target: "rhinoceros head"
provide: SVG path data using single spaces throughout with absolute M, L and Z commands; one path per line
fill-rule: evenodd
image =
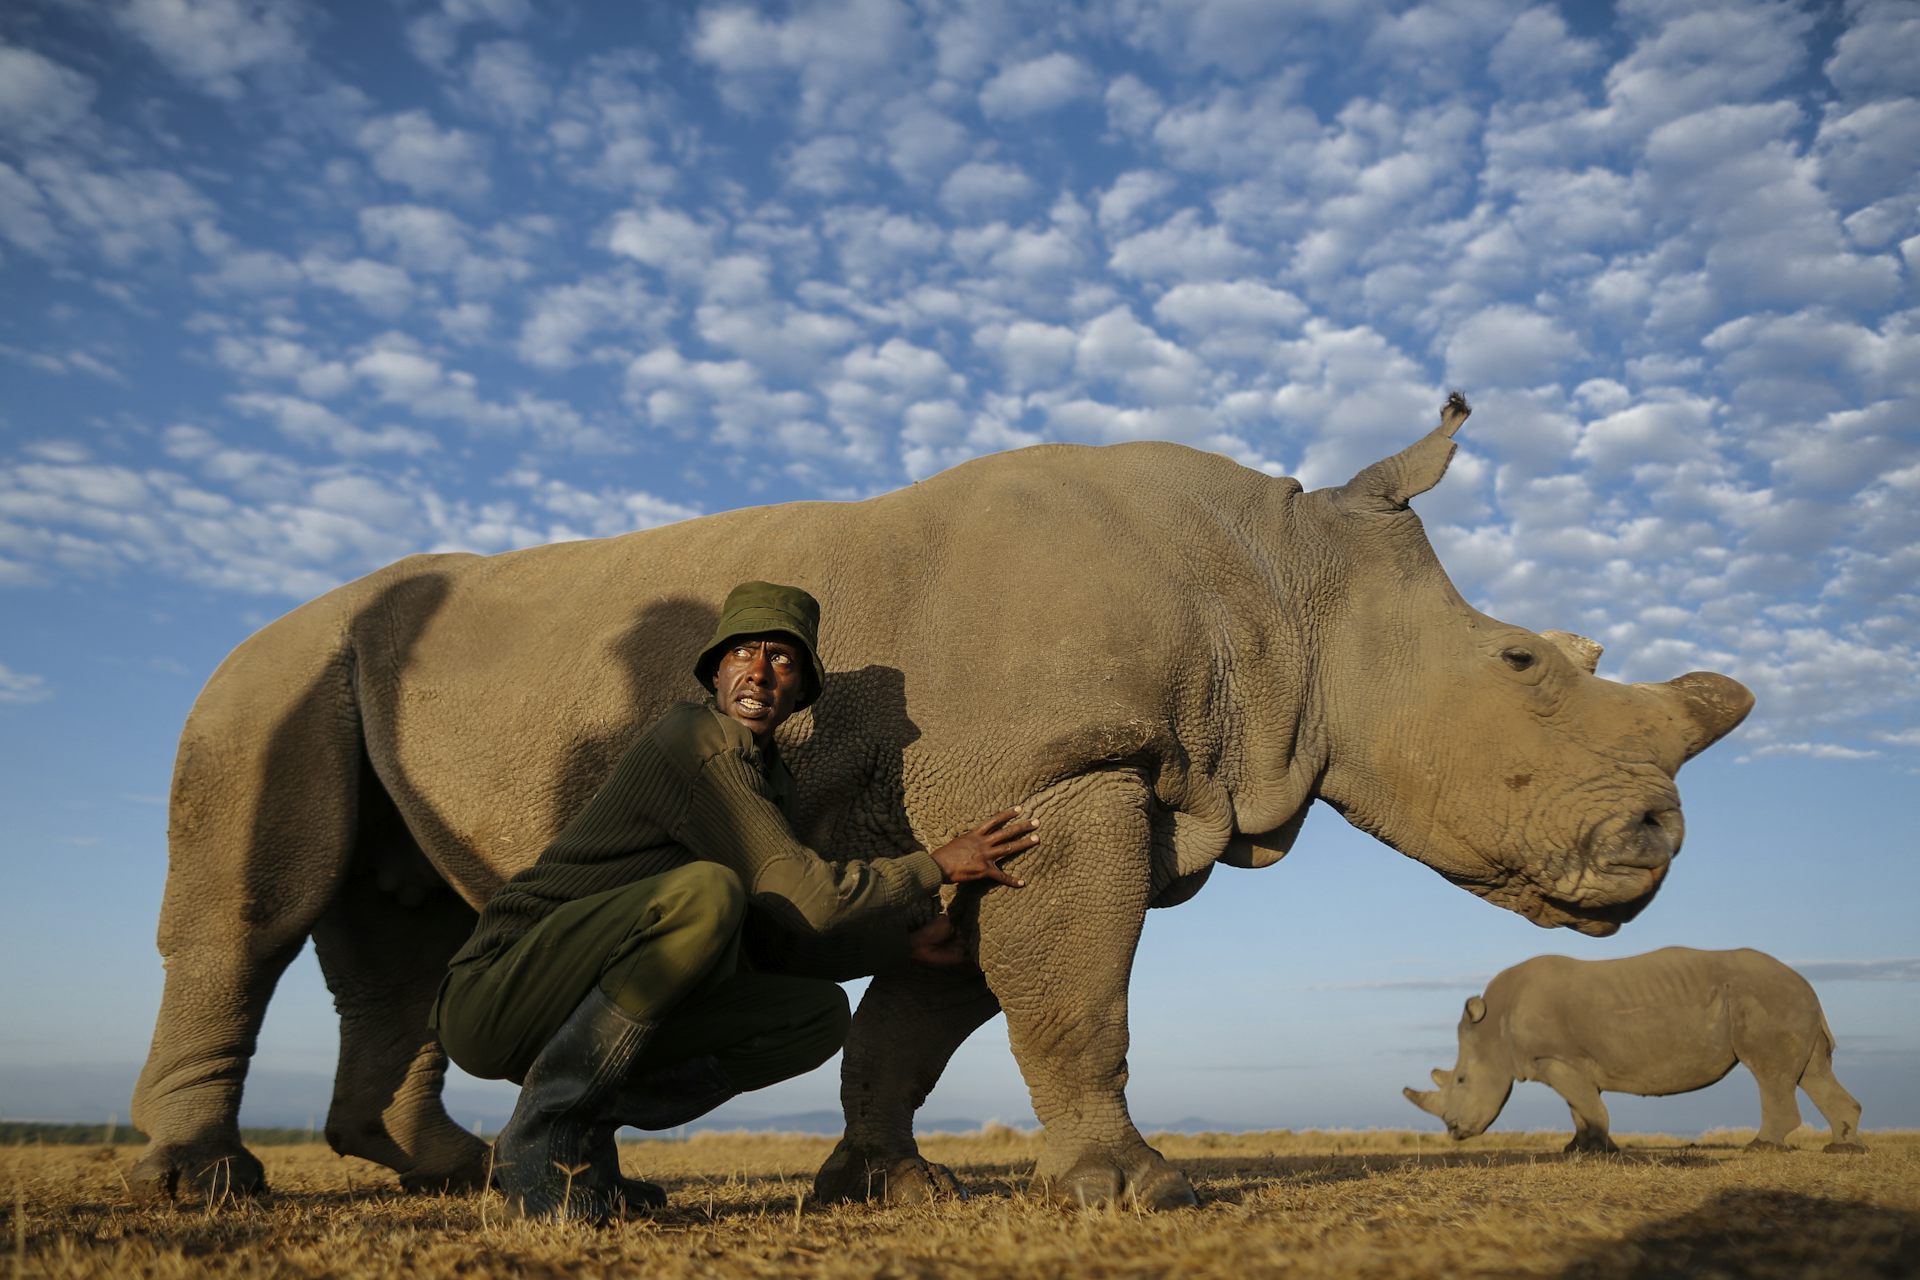
M 1425 1092 L 1403 1087 L 1403 1096 L 1423 1110 L 1443 1120 L 1454 1139 L 1466 1139 L 1483 1133 L 1500 1114 L 1515 1081 L 1498 1029 L 1488 1019 L 1487 1000 L 1477 995 L 1467 999 L 1458 1031 L 1459 1053 L 1452 1073 L 1436 1068 L 1430 1075 L 1438 1089 Z
M 1624 685 L 1594 675 L 1600 646 L 1570 633 L 1536 633 L 1478 612 L 1463 599 L 1443 571 L 1408 500 L 1439 481 L 1455 448 L 1451 436 L 1468 411 L 1456 393 L 1434 433 L 1341 486 L 1308 494 L 1342 581 L 1322 622 L 1312 693 L 1325 763 L 1319 794 L 1356 825 L 1457 883 L 1546 927 L 1566 926 L 1591 935 L 1609 935 L 1651 901 L 1681 843 L 1683 827 L 1675 775 L 1681 764 L 1738 725 L 1753 704 L 1749 690 L 1725 676 L 1697 671 L 1662 683 Z

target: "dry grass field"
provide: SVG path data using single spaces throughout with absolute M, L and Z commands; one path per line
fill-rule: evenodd
M 927 1154 L 955 1166 L 976 1190 L 971 1200 L 900 1209 L 811 1205 L 804 1194 L 830 1143 L 817 1137 L 735 1134 L 622 1145 L 625 1169 L 667 1184 L 673 1205 L 655 1217 L 606 1228 L 504 1221 L 497 1195 L 403 1196 L 384 1171 L 311 1145 L 260 1149 L 276 1191 L 269 1199 L 166 1208 L 130 1206 L 123 1176 L 135 1147 L 0 1147 L 0 1257 L 17 1277 L 278 1276 L 779 1277 L 1451 1277 L 1920 1276 L 1920 1133 L 1868 1133 L 1868 1156 L 1823 1156 L 1815 1132 L 1801 1129 L 1792 1153 L 1747 1153 L 1744 1132 L 1714 1133 L 1699 1141 L 1625 1135 L 1622 1156 L 1562 1156 L 1563 1135 L 1493 1135 L 1460 1145 L 1428 1133 L 1350 1132 L 1160 1135 L 1154 1141 L 1193 1175 L 1203 1205 L 1175 1214 L 1069 1211 L 1024 1195 L 1035 1140 L 1025 1132 L 998 1130 L 925 1139 Z

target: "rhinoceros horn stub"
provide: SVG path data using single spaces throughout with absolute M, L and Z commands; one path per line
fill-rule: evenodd
M 1570 660 L 1589 674 L 1596 673 L 1598 661 L 1605 651 L 1599 643 L 1578 634 L 1555 630 L 1540 632 L 1542 637 L 1552 642 Z
M 1463 393 L 1455 390 L 1442 408 L 1440 426 L 1403 450 L 1364 469 L 1338 491 L 1338 500 L 1349 509 L 1387 513 L 1405 510 L 1411 498 L 1434 487 L 1444 475 L 1456 448 L 1452 437 L 1472 411 Z
M 1689 672 L 1666 682 L 1664 686 L 1680 695 L 1686 721 L 1686 758 L 1690 759 L 1739 725 L 1754 706 L 1754 696 L 1744 685 L 1716 672 Z
M 1411 1102 L 1422 1110 L 1438 1117 L 1443 1114 L 1443 1105 L 1438 1091 L 1428 1091 L 1403 1088 L 1403 1095 Z

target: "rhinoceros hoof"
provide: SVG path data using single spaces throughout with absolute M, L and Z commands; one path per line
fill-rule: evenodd
M 262 1164 L 242 1145 L 213 1142 L 193 1145 L 173 1144 L 152 1147 L 135 1164 L 127 1179 L 135 1198 L 147 1201 L 201 1202 L 211 1205 L 232 1197 L 257 1196 L 268 1190 Z
M 1865 1145 L 1855 1142 L 1832 1142 L 1823 1147 L 1823 1152 L 1827 1154 L 1866 1154 L 1868 1149 Z
M 473 1138 L 474 1150 L 452 1160 L 436 1161 L 425 1167 L 397 1171 L 402 1189 L 410 1192 L 433 1193 L 469 1191 L 484 1187 L 487 1183 L 489 1146 Z
M 889 1158 L 848 1144 L 843 1139 L 815 1176 L 815 1198 L 822 1203 L 879 1201 L 896 1205 L 919 1204 L 940 1198 L 968 1199 L 968 1191 L 948 1167 L 928 1161 L 916 1154 Z
M 1747 1144 L 1746 1150 L 1757 1152 L 1771 1152 L 1786 1153 L 1791 1152 L 1792 1148 L 1785 1144 L 1759 1138 L 1755 1138 Z
M 1199 1199 L 1187 1177 L 1156 1154 L 1128 1171 L 1102 1155 L 1084 1156 L 1064 1175 L 1051 1181 L 1046 1189 L 1056 1200 L 1085 1207 L 1120 1205 L 1158 1211 L 1196 1206 Z
M 1605 1134 L 1597 1135 L 1576 1135 L 1562 1150 L 1569 1153 L 1602 1154 L 1617 1154 L 1620 1148 Z

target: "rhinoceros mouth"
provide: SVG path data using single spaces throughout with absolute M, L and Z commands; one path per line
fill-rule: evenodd
M 1612 935 L 1624 924 L 1632 920 L 1652 901 L 1658 886 L 1658 879 L 1653 886 L 1637 898 L 1610 904 L 1586 904 L 1545 896 L 1541 899 L 1547 910 L 1541 914 L 1547 918 L 1535 917 L 1536 922 L 1548 927 L 1565 927 L 1588 936 L 1604 937 Z

